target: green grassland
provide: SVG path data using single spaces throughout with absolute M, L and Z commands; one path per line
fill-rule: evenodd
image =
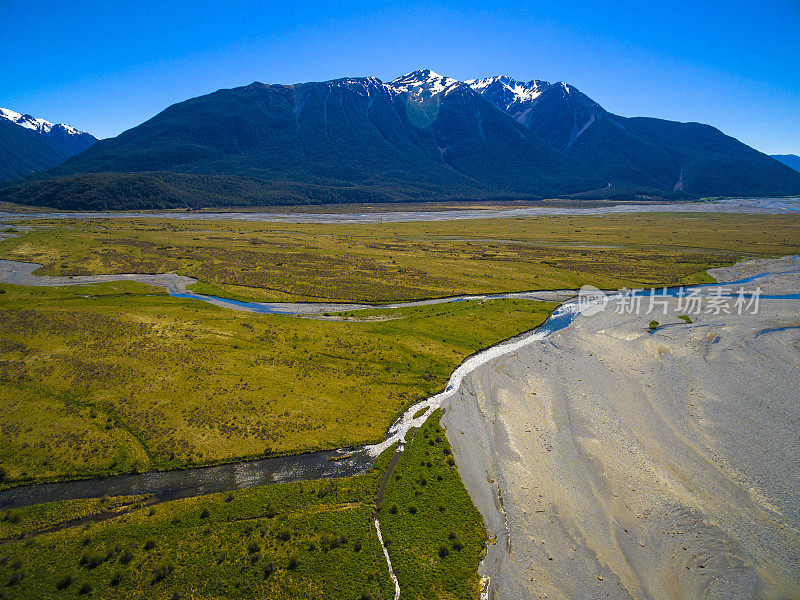
M 132 511 L 104 521 L 26 537 L 0 546 L 0 597 L 30 599 L 97 597 L 134 599 L 211 598 L 330 599 L 390 598 L 394 589 L 371 519 L 375 494 L 390 450 L 366 474 L 344 479 L 281 484 L 173 501 Z M 35 506 L 13 511 L 24 518 L 41 508 Z
M 449 444 L 439 423 L 440 411 L 436 411 L 425 423 L 405 450 L 386 490 L 380 513 L 381 528 L 402 592 L 401 598 L 424 600 L 435 598 L 460 599 L 476 599 L 479 594 L 478 565 L 483 555 L 486 533 L 481 516 L 473 504 L 459 477 Z
M 69 522 L 120 513 L 127 509 L 140 507 L 147 496 L 138 496 L 127 496 L 105 497 L 97 499 L 87 499 L 67 500 L 35 505 L 17 511 L 13 510 L 0 511 L 0 541 L 15 537 L 22 537 L 65 525 Z
M 81 500 L 39 505 L 0 513 L 0 524 L 12 517 L 18 521 L 23 537 L 0 545 L 0 597 L 30 599 L 97 597 L 102 598 L 240 598 L 361 600 L 392 598 L 394 590 L 372 521 L 378 487 L 395 447 L 384 452 L 367 473 L 350 478 L 273 485 L 168 502 L 149 507 L 133 504 L 129 512 L 97 522 L 37 534 L 42 514 L 59 514 L 62 522 L 80 518 L 93 509 L 128 503 L 134 499 Z M 436 412 L 408 445 L 388 482 L 380 523 L 404 597 L 447 600 L 477 598 L 478 588 L 477 569 L 487 537 L 480 518 L 459 478 Z M 414 516 L 406 510 L 413 501 L 420 509 Z
M 370 321 L 338 321 L 245 313 L 168 295 L 144 284 L 123 282 L 60 288 L 0 286 L 0 359 L 0 484 L 12 485 L 28 481 L 84 477 L 137 470 L 176 468 L 260 456 L 348 446 L 381 440 L 389 425 L 406 407 L 441 390 L 453 369 L 469 354 L 540 324 L 555 305 L 515 300 L 474 301 L 392 310 L 364 310 Z
M 383 302 L 464 294 L 537 289 L 576 288 L 586 284 L 607 288 L 706 282 L 705 270 L 746 257 L 781 255 L 800 252 L 800 218 L 788 215 L 683 214 L 625 214 L 594 217 L 578 216 L 374 224 L 298 224 L 233 221 L 188 221 L 145 218 L 41 221 L 36 231 L 0 243 L 0 257 L 42 263 L 40 273 L 65 275 L 176 271 L 200 279 L 197 291 L 242 299 L 277 301 L 296 299 Z

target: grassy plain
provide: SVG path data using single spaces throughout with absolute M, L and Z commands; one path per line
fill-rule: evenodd
M 60 515 L 61 522 L 79 518 L 92 509 L 110 511 L 111 504 L 123 504 L 135 499 L 82 500 L 40 505 L 0 513 L 0 523 L 16 520 L 22 537 L 0 545 L 0 597 L 34 599 L 94 597 L 109 598 L 240 598 L 360 600 L 392 598 L 394 590 L 372 521 L 375 495 L 394 447 L 379 457 L 369 472 L 352 478 L 273 485 L 146 506 L 102 521 L 41 533 L 41 515 Z M 486 538 L 482 520 L 461 483 L 436 413 L 408 444 L 387 486 L 380 522 L 404 597 L 446 600 L 477 598 L 477 568 Z M 412 503 L 420 508 L 413 516 L 407 509 Z M 403 507 L 392 513 L 391 506 Z
M 440 390 L 453 369 L 470 353 L 540 324 L 554 305 L 512 300 L 473 301 L 397 310 L 376 309 L 355 314 L 372 320 L 346 322 L 242 313 L 168 295 L 135 282 L 62 288 L 0 287 L 0 485 L 161 468 L 177 468 L 257 456 L 354 445 L 380 439 L 400 410 Z M 800 218 L 789 216 L 671 214 L 511 219 L 370 225 L 296 225 L 246 222 L 114 219 L 37 222 L 34 232 L 0 242 L 0 256 L 45 264 L 40 273 L 64 275 L 176 271 L 199 278 L 198 291 L 255 300 L 321 299 L 381 302 L 446 295 L 551 288 L 643 286 L 706 281 L 705 269 L 742 258 L 800 253 Z M 279 485 L 136 508 L 139 499 L 76 501 L 21 509 L 0 515 L 0 537 L 26 537 L 0 544 L 0 598 L 172 597 L 389 598 L 394 591 L 370 520 L 375 492 L 387 459 L 384 455 L 371 473 L 344 480 Z M 386 490 L 380 519 L 404 594 L 410 598 L 474 598 L 484 533 L 478 514 L 460 482 L 440 427 L 434 418 L 409 444 Z M 105 521 L 40 533 L 72 520 L 122 509 L 128 512 Z
M 402 409 L 441 390 L 452 371 L 468 354 L 540 324 L 552 309 L 552 304 L 511 300 L 471 301 L 403 309 L 364 311 L 375 320 L 362 322 L 321 320 L 237 312 L 197 301 L 175 298 L 146 285 L 127 282 L 63 288 L 0 286 L 0 370 L 0 466 L 5 486 L 32 480 L 84 477 L 109 473 L 191 466 L 249 457 L 346 446 L 379 440 Z
M 461 294 L 579 287 L 584 284 L 610 288 L 704 282 L 709 280 L 704 270 L 746 257 L 781 255 L 800 252 L 800 218 L 788 215 L 683 214 L 626 214 L 595 217 L 574 216 L 375 224 L 299 224 L 234 221 L 196 221 L 153 219 L 56 220 L 35 223 L 49 227 L 0 243 L 0 257 L 43 263 L 40 273 L 65 275 L 176 271 L 200 279 L 197 291 L 240 299 L 274 301 L 298 299 L 384 302 Z
M 439 422 L 440 413 L 436 411 L 426 422 L 407 446 L 387 488 L 381 508 L 381 528 L 402 592 L 401 599 L 427 600 L 433 598 L 470 600 L 479 597 L 479 581 L 477 571 L 486 541 L 486 531 L 480 514 L 473 504 L 459 477 L 448 441 Z
M 134 507 L 139 508 L 147 496 L 122 496 L 58 501 L 30 506 L 20 510 L 7 510 L 0 512 L 0 540 L 5 540 L 16 537 L 23 537 L 61 526 L 69 522 L 115 513 Z
M 389 598 L 394 589 L 371 519 L 375 492 L 386 464 L 387 452 L 367 474 L 345 479 L 282 484 L 174 501 L 142 508 L 108 520 L 27 537 L 0 545 L 0 597 L 34 599 L 87 597 L 166 600 L 176 598 L 268 598 L 275 600 Z M 22 518 L 42 508 L 35 506 L 12 511 Z

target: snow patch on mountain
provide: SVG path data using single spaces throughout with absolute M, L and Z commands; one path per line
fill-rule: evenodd
M 392 90 L 399 93 L 408 93 L 423 99 L 426 99 L 439 94 L 448 94 L 464 85 L 464 83 L 454 79 L 440 75 L 428 69 L 422 69 L 397 78 L 387 85 Z
M 483 96 L 492 96 L 497 102 L 498 108 L 507 111 L 516 104 L 529 102 L 538 98 L 552 84 L 541 80 L 532 80 L 526 83 L 518 81 L 508 76 L 493 76 L 484 78 L 465 81 L 472 89 Z
M 22 114 L 6 108 L 0 108 L 0 117 L 24 128 L 43 134 L 49 134 L 54 131 L 70 135 L 81 135 L 86 133 L 75 128 L 69 125 L 61 124 L 54 124 L 44 119 L 34 117 L 28 114 Z

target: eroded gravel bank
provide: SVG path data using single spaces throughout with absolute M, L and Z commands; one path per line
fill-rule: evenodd
M 491 545 L 481 573 L 491 579 L 488 598 L 800 598 L 800 328 L 800 301 L 762 299 L 758 315 L 701 314 L 691 325 L 671 316 L 615 314 L 616 299 L 600 315 L 580 315 L 571 326 L 537 343 L 483 365 L 465 378 L 458 393 L 445 403 L 444 423 L 464 482 L 498 543 Z M 734 281 L 758 272 L 800 271 L 798 261 L 784 260 L 716 271 L 717 278 Z M 797 292 L 800 274 L 759 278 L 766 294 Z M 666 325 L 652 333 L 645 329 L 651 317 Z

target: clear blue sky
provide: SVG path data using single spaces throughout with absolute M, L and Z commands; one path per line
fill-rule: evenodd
M 655 116 L 677 120 L 707 122 L 767 153 L 800 153 L 800 0 L 657 2 L 484 1 L 480 2 L 297 2 L 239 1 L 219 2 L 12 1 L 0 0 L 0 106 L 71 124 L 105 138 L 114 135 L 149 118 L 172 103 L 222 88 L 247 84 L 253 81 L 289 83 L 362 75 L 387 79 L 423 67 L 460 79 L 496 74 L 570 82 L 612 112 L 627 116 Z

